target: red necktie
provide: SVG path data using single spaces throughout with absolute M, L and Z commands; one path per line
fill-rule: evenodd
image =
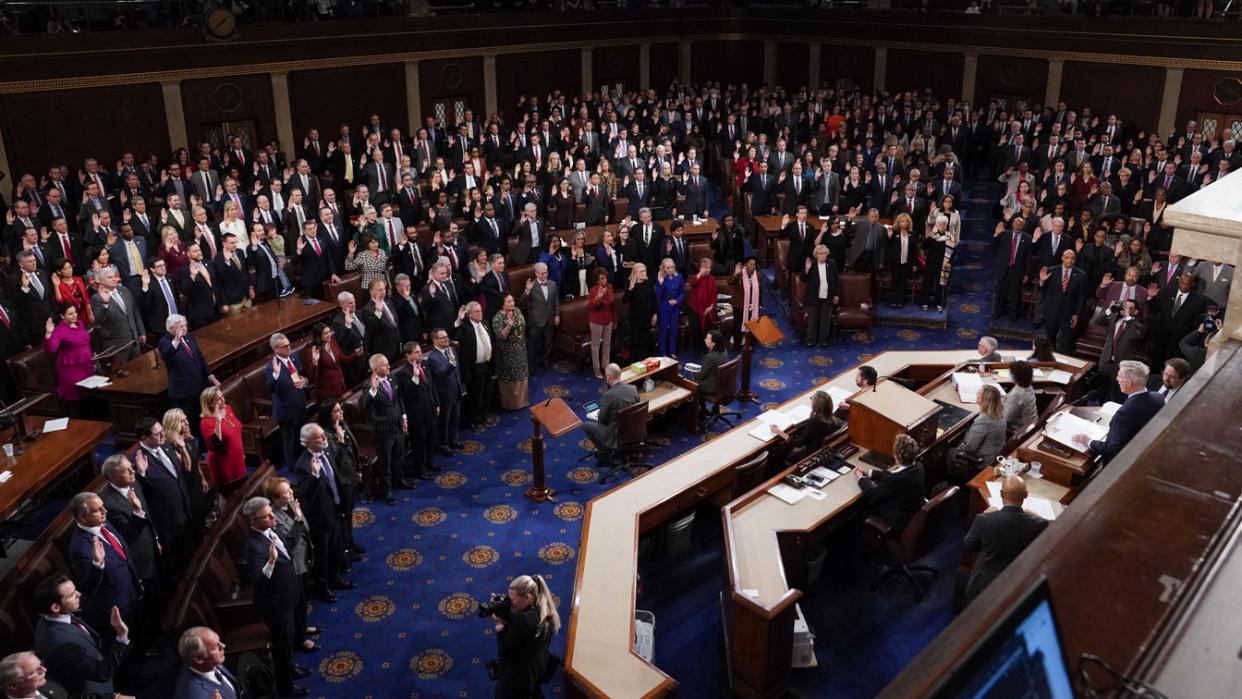
M 71 616 L 69 618 L 71 624 L 85 634 L 93 638 L 91 632 L 80 622 Z
M 1069 273 L 1063 269 L 1063 275 L 1061 287 L 1063 292 L 1067 292 Z
M 11 328 L 10 320 L 6 312 L 0 307 L 0 320 L 2 320 L 6 328 Z
M 1165 187 L 1166 191 L 1171 185 L 1172 176 L 1170 176 L 1166 175 L 1164 188 Z
M 127 556 L 117 540 L 106 528 L 101 526 L 100 531 L 103 536 L 113 549 L 121 556 L 123 560 L 127 560 Z
M 1113 350 L 1113 354 L 1115 355 L 1118 342 L 1123 331 L 1125 326 L 1125 319 L 1119 319 L 1117 325 L 1117 329 L 1114 338 Z
M 72 256 L 69 241 L 67 235 L 62 234 L 61 238 L 66 258 L 72 262 Z
M 387 223 L 389 241 L 391 249 L 395 249 L 397 245 L 396 237 L 393 228 L 393 224 L 390 218 Z
M 321 251 L 316 238 L 312 237 L 310 239 L 312 246 L 315 251 L 317 256 L 322 256 Z

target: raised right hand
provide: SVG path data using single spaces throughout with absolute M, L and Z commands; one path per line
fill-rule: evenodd
M 372 391 L 378 390 L 380 383 L 380 377 L 372 373 L 370 383 Z
M 273 565 L 276 563 L 278 556 L 278 551 L 275 538 L 273 538 L 270 543 L 269 550 L 269 554 L 268 563 Z
M 103 566 L 105 559 L 105 551 L 103 545 L 103 540 L 99 537 L 95 537 L 93 540 L 93 561 L 96 566 Z
M 128 639 L 128 627 L 123 620 L 118 607 L 114 605 L 111 609 L 110 618 L 110 624 L 119 639 Z
M 272 360 L 272 371 L 274 380 L 279 378 L 280 370 L 279 363 L 275 355 Z

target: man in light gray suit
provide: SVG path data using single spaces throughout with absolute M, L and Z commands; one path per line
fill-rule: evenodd
M 555 282 L 548 279 L 548 269 L 545 263 L 539 262 L 534 265 L 535 278 L 527 281 L 526 286 L 521 299 L 527 310 L 527 328 L 528 362 L 532 374 L 540 367 L 550 370 L 555 328 L 559 323 L 559 291 Z
M 605 369 L 605 379 L 608 387 L 599 401 L 600 406 L 596 422 L 588 421 L 583 424 L 583 428 L 597 448 L 601 459 L 608 458 L 617 447 L 617 414 L 619 410 L 639 402 L 638 390 L 632 385 L 620 382 L 621 370 L 617 364 L 611 362 Z
M 584 188 L 589 184 L 591 173 L 587 170 L 585 160 L 581 158 L 577 158 L 575 165 L 568 178 L 574 195 L 575 201 L 582 201 Z
M 1226 264 L 1212 262 L 1208 260 L 1202 260 L 1194 268 L 1194 277 L 1198 280 L 1199 292 L 1222 308 L 1226 306 L 1228 302 L 1229 292 L 1234 272 L 1234 266 Z
M 102 269 L 99 275 L 100 288 L 97 295 L 91 301 L 91 306 L 102 347 L 107 348 L 120 346 L 130 342 L 135 343 L 119 355 L 123 362 L 137 357 L 142 351 L 142 347 L 138 344 L 146 341 L 146 331 L 134 296 L 130 290 L 120 285 L 118 275 L 115 269 L 108 267 Z
M 831 161 L 826 158 L 822 162 L 822 169 L 815 183 L 815 190 L 809 194 L 810 209 L 822 215 L 829 215 L 833 213 L 833 209 L 838 206 L 840 193 L 840 177 L 831 167 Z

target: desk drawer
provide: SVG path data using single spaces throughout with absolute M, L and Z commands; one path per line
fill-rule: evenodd
M 640 515 L 639 520 L 640 534 L 643 534 L 670 521 L 674 520 L 677 516 L 695 508 L 698 504 L 720 491 L 732 487 L 733 469 L 726 469 L 697 484 L 686 490 L 671 496 L 653 508 Z

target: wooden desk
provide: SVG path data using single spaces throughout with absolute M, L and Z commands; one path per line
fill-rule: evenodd
M 278 332 L 290 334 L 329 317 L 337 308 L 336 303 L 321 301 L 315 305 L 306 305 L 301 298 L 289 297 L 267 302 L 219 320 L 192 333 L 211 369 L 222 373 L 245 362 L 250 354 L 268 346 L 271 335 Z M 167 373 L 161 360 L 159 369 L 154 368 L 156 351 L 149 351 L 122 365 L 128 376 L 111 376 L 111 385 L 93 390 L 110 404 L 118 440 L 129 443 L 137 439 L 132 430 L 138 419 L 151 413 L 150 405 L 161 400 L 161 396 L 167 389 Z M 227 377 L 218 375 L 221 380 Z
M 758 261 L 761 266 L 767 266 L 775 257 L 775 242 L 782 237 L 781 215 L 761 215 L 753 218 L 758 228 L 758 238 L 756 246 Z M 810 222 L 810 217 L 808 217 L 808 225 Z
M 710 239 L 711 233 L 719 228 L 718 222 L 713 218 L 703 219 L 696 223 L 691 219 L 684 220 L 683 237 L 689 241 L 704 241 Z M 586 244 L 591 247 L 596 246 L 602 241 L 603 230 L 607 229 L 615 234 L 620 226 L 619 221 L 601 226 L 590 226 L 579 229 L 566 229 L 557 231 L 565 240 L 567 245 L 577 230 L 582 230 L 586 236 Z M 653 221 L 653 223 L 661 225 L 667 236 L 669 231 L 672 220 Z M 633 225 L 639 225 L 636 218 Z
M 1064 512 L 1067 501 L 1071 499 L 1071 489 L 1067 486 L 1051 481 L 1047 478 L 1032 478 L 1028 476 L 1024 478 L 1029 495 L 1046 499 L 1053 503 L 1053 509 L 1058 517 Z M 968 511 L 968 524 L 978 514 L 987 509 L 988 492 L 987 483 L 998 478 L 994 467 L 988 466 L 983 469 L 972 479 L 967 484 L 970 500 Z M 1043 469 L 1048 468 L 1045 463 Z
M 1042 463 L 1041 472 L 1047 479 L 1067 487 L 1078 486 L 1092 471 L 1096 462 L 1088 455 L 1062 446 L 1048 440 L 1041 429 L 1017 447 L 1015 456 L 1023 462 L 1038 461 Z M 1099 409 L 1094 407 L 1079 407 L 1071 409 L 1081 412 L 1099 413 Z M 1100 416 L 1096 418 L 1099 424 L 1108 425 L 1112 418 L 1108 416 Z M 1058 414 L 1072 408 L 1063 408 Z
M 636 374 L 627 366 L 623 369 L 620 381 L 624 383 L 639 384 L 639 401 L 648 401 L 648 414 L 654 417 L 673 411 L 684 429 L 695 434 L 700 430 L 697 417 L 698 401 L 698 387 L 696 383 L 680 375 L 680 361 L 667 357 L 660 357 L 660 368 L 641 374 Z M 651 392 L 641 391 L 641 384 L 648 378 L 652 379 L 657 383 Z
M 634 653 L 632 648 L 638 537 L 732 485 L 733 467 L 769 447 L 747 433 L 758 424 L 754 418 L 704 444 L 588 502 L 585 516 L 569 622 L 565 670 L 571 692 L 598 697 L 641 697 L 664 696 L 675 692 L 677 682 Z M 952 366 L 978 355 L 972 349 L 936 351 L 888 351 L 867 361 L 882 375 L 892 374 L 907 365 L 924 363 Z M 783 404 L 783 408 L 810 404 L 812 394 L 831 385 L 854 391 L 853 371 L 844 371 L 826 385 L 813 387 Z M 831 507 L 853 497 L 849 492 L 837 492 L 832 501 L 813 502 Z M 770 528 L 764 537 L 770 550 L 775 536 Z M 773 594 L 765 589 L 763 599 L 781 598 L 781 593 Z M 843 479 L 836 489 L 848 488 L 850 478 Z M 779 563 L 770 570 L 781 576 Z M 810 506 L 812 502 L 805 500 L 796 507 Z
M 85 456 L 90 455 L 93 477 L 98 471 L 93 452 L 94 447 L 107 436 L 112 427 L 109 423 L 71 418 L 66 429 L 46 434 L 37 441 L 25 443 L 26 452 L 8 459 L 0 453 L 0 471 L 9 470 L 13 475 L 7 482 L 0 484 L 0 521 L 9 518 L 27 501 L 40 495 L 52 485 L 71 475 L 70 468 Z M 49 418 L 29 414 L 26 418 L 28 430 L 40 429 Z

